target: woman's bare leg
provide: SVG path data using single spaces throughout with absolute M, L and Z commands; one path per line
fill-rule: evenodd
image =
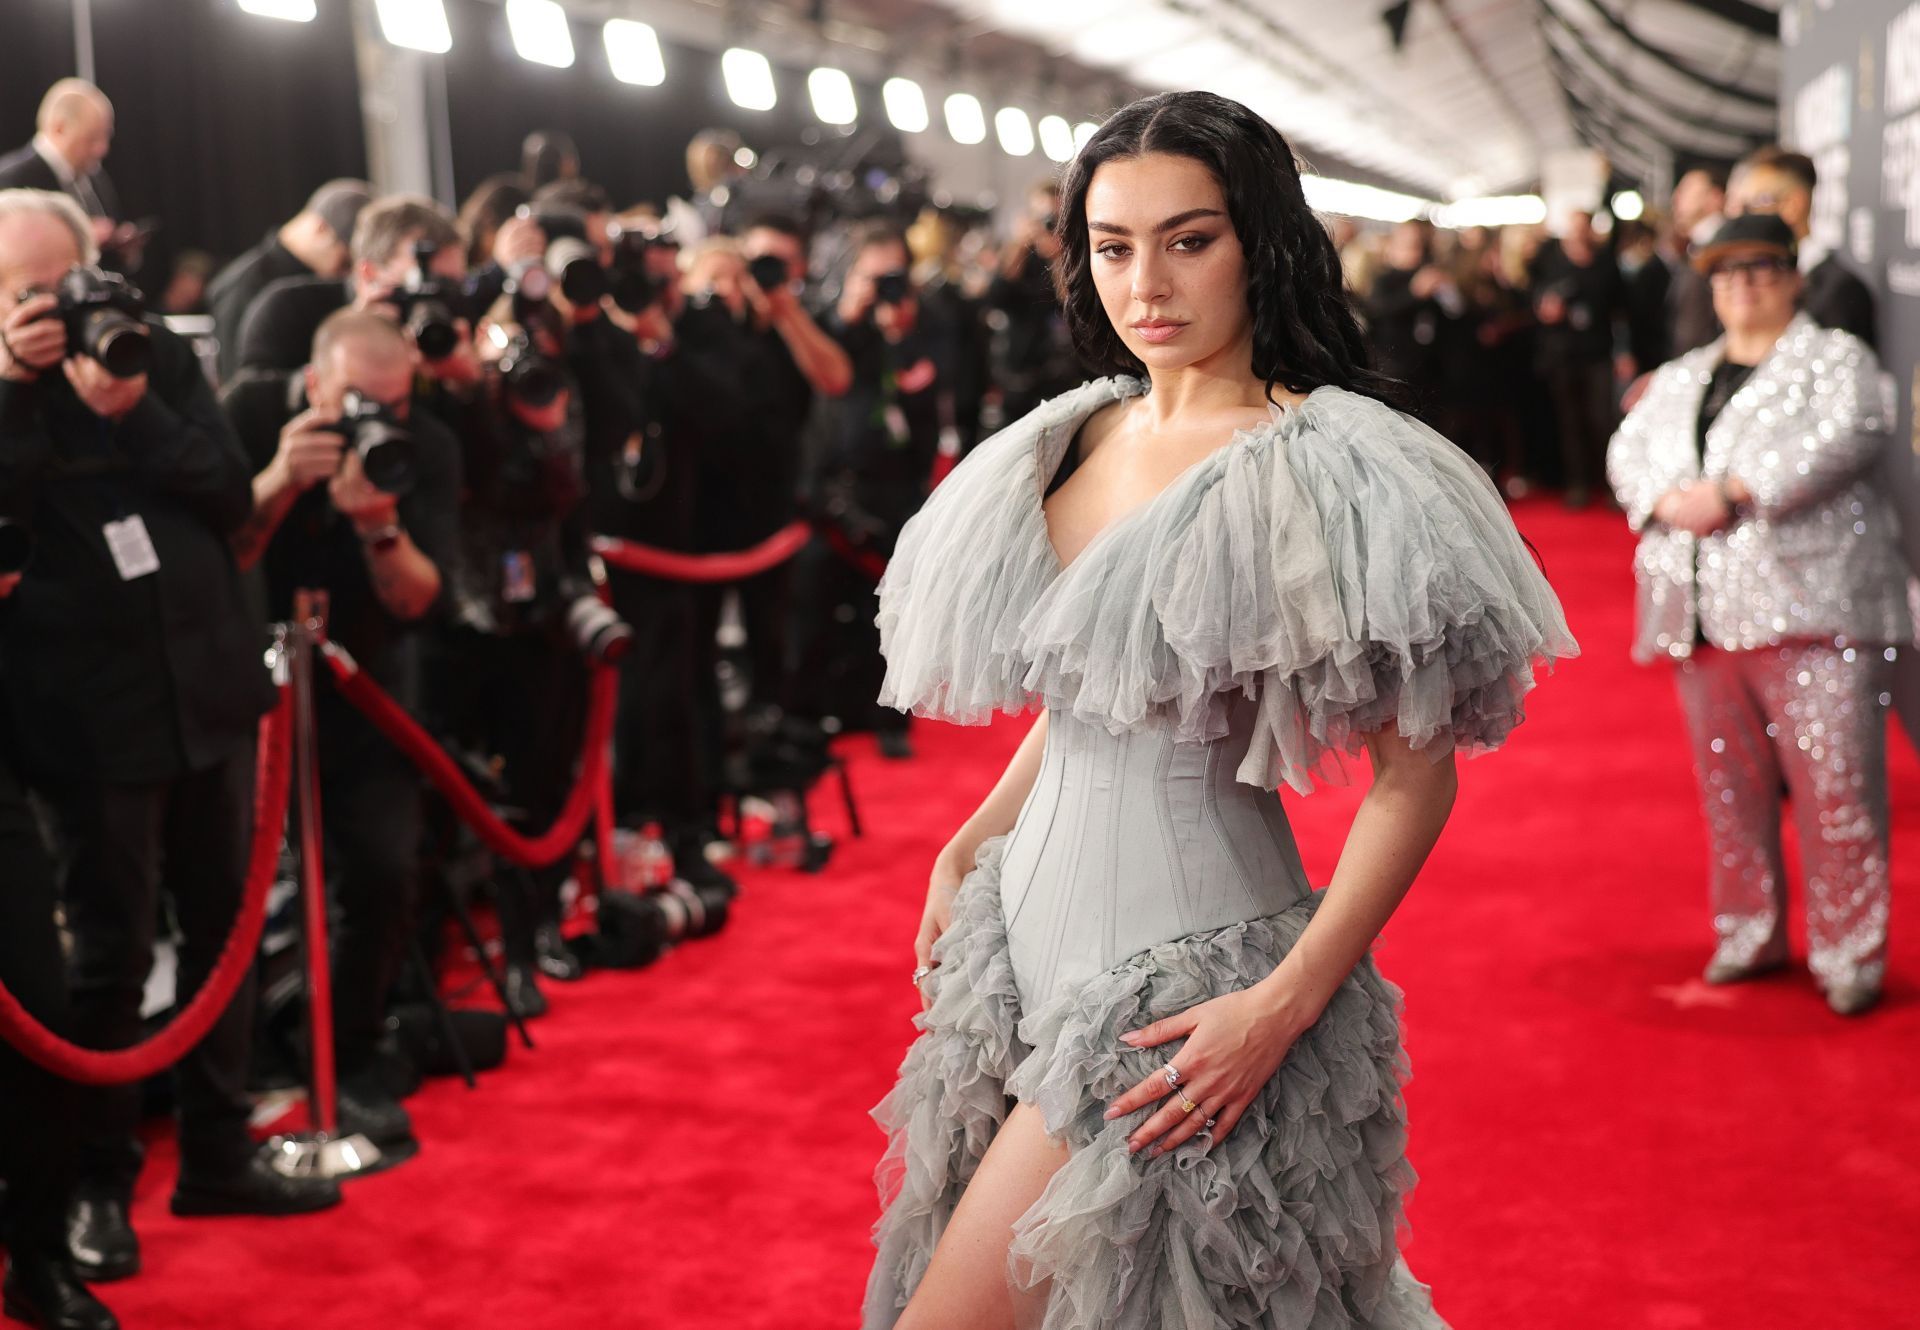
M 1037 1321 L 1044 1305 L 1046 1286 L 1018 1296 L 1007 1285 L 1006 1266 L 1013 1222 L 1031 1206 L 1068 1155 L 1067 1147 L 1047 1136 L 1039 1111 L 1018 1103 L 1002 1125 L 977 1168 L 938 1243 L 927 1270 L 894 1330 L 1003 1330 Z

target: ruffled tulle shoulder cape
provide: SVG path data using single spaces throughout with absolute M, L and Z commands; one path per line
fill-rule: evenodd
M 1147 391 L 1143 380 L 1110 377 L 1053 399 L 980 445 L 957 465 L 903 530 L 879 588 L 878 624 L 886 665 L 882 704 L 966 724 L 1044 706 L 1117 731 L 1144 725 L 1172 725 L 1183 740 L 1206 741 L 1226 734 L 1226 693 L 1237 689 L 1259 699 L 1259 723 L 1236 776 L 1247 783 L 1309 791 L 1312 777 L 1339 778 L 1338 753 L 1359 751 L 1363 735 L 1388 725 L 1429 755 L 1496 748 L 1520 721 L 1537 665 L 1578 654 L 1557 598 L 1521 540 L 1493 484 L 1458 448 L 1422 423 L 1373 399 L 1325 386 L 1197 461 L 1154 498 L 1109 525 L 1065 568 L 1049 540 L 1041 498 L 1081 423 L 1106 404 Z

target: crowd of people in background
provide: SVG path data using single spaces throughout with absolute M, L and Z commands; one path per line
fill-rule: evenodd
M 0 935 L 8 984 L 47 1023 L 99 1048 L 140 1039 L 143 994 L 163 919 L 178 934 L 182 996 L 205 980 L 227 935 L 244 882 L 257 723 L 274 701 L 261 650 L 304 589 L 329 594 L 329 636 L 477 771 L 525 829 L 548 826 L 570 784 L 591 668 L 620 669 L 614 789 L 621 824 L 657 827 L 679 879 L 728 893 L 725 798 L 817 778 L 835 735 L 871 730 L 890 759 L 913 754 L 908 718 L 882 709 L 873 588 L 900 529 L 945 469 L 997 428 L 1081 379 L 1055 294 L 1057 187 L 1040 181 L 1002 217 L 950 207 L 871 217 L 745 210 L 727 198 L 741 154 L 720 131 L 694 141 L 683 198 L 618 200 L 590 179 L 564 134 L 531 135 L 522 166 L 480 182 L 459 208 L 338 179 L 224 265 L 191 250 L 153 275 L 103 173 L 113 109 L 99 89 L 68 79 L 49 92 L 32 142 L 0 163 L 0 521 L 32 535 L 32 560 L 0 574 Z M 1512 496 L 1548 489 L 1576 508 L 1607 496 L 1606 447 L 1650 371 L 1719 335 L 1708 285 L 1687 254 L 1730 213 L 1775 212 L 1797 237 L 1812 318 L 1872 338 L 1867 288 L 1807 240 L 1814 168 L 1800 155 L 1769 149 L 1720 174 L 1688 172 L 1663 210 L 1625 221 L 1577 211 L 1562 225 L 1448 231 L 1329 218 L 1380 367 L 1406 385 L 1408 405 L 1462 446 Z M 323 678 L 317 704 L 343 1127 L 398 1155 L 415 1146 L 389 1017 L 455 835 L 413 766 Z M 0 1157 L 10 1192 L 8 1305 L 49 1326 L 113 1324 L 83 1284 L 139 1270 L 129 1204 L 139 1166 L 137 1090 L 80 1090 L 8 1060 L 0 1141 L 34 1143 Z M 335 1182 L 276 1172 L 246 1132 L 259 996 L 247 989 L 177 1072 L 182 1214 L 301 1213 L 340 1202 Z M 544 1010 L 541 984 L 579 978 L 586 963 L 567 935 L 566 864 L 495 882 L 512 1004 L 524 1016 Z M 150 313 L 211 317 L 191 340 L 151 317 L 138 373 L 111 373 L 66 292 L 74 270 L 112 293 L 116 271 L 146 288 Z M 594 536 L 685 554 L 746 552 L 803 520 L 809 534 L 796 556 L 725 583 L 690 583 L 603 566 Z M 56 898 L 72 938 L 70 971 L 52 931 Z

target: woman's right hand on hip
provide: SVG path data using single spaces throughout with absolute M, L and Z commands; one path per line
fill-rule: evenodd
M 943 852 L 936 860 L 931 875 L 921 922 L 915 941 L 915 967 L 934 967 L 931 954 L 934 943 L 949 927 L 955 898 L 968 869 L 960 864 L 955 857 Z M 923 1009 L 930 1005 L 930 996 L 923 981 L 919 982 Z

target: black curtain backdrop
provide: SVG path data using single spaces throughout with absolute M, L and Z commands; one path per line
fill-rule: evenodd
M 771 50 L 778 103 L 771 111 L 755 112 L 735 107 L 726 93 L 718 54 L 662 42 L 667 80 L 658 87 L 637 87 L 617 81 L 609 68 L 598 22 L 571 23 L 576 59 L 572 68 L 558 69 L 531 64 L 514 53 L 501 7 L 481 0 L 453 0 L 447 5 L 454 46 L 445 59 L 455 185 L 461 199 L 489 174 L 518 169 L 522 138 L 536 128 L 570 133 L 580 148 L 583 173 L 609 190 L 620 207 L 686 193 L 685 150 L 690 139 L 703 128 L 733 128 L 756 152 L 801 143 L 804 137 L 835 133 L 815 119 L 805 84 L 807 70 L 782 67 Z M 880 88 L 856 80 L 864 133 L 879 123 Z
M 294 213 L 314 187 L 332 176 L 365 176 L 366 162 L 350 27 L 345 4 L 323 0 L 313 23 L 297 24 L 246 15 L 232 0 L 93 0 L 96 80 L 116 106 L 116 137 L 106 165 L 130 218 L 156 216 L 163 222 L 138 279 L 153 294 L 162 286 L 174 252 L 202 248 L 223 260 L 253 244 L 266 230 Z M 0 139 L 9 145 L 29 140 L 39 98 L 53 80 L 75 72 L 69 0 L 1 0 L 7 72 L 0 80 Z

